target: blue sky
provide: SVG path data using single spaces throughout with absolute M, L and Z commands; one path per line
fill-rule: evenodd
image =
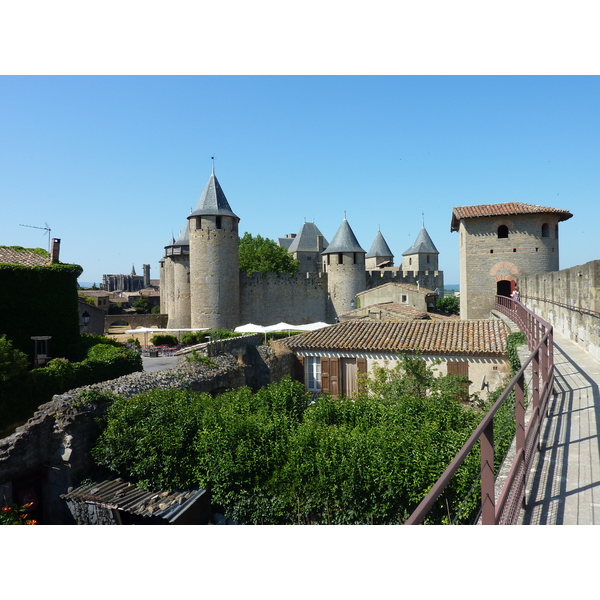
M 274 238 L 298 232 L 305 219 L 316 223 L 328 240 L 332 239 L 345 214 L 363 248 L 368 251 L 379 227 L 399 262 L 421 228 L 422 219 L 440 253 L 439 263 L 448 284 L 458 283 L 458 238 L 449 228 L 453 206 L 517 201 L 570 210 L 575 216 L 561 226 L 561 268 L 583 263 L 600 257 L 597 211 L 600 147 L 599 77 L 551 76 L 0 76 L 0 167 L 0 244 L 47 247 L 45 232 L 19 225 L 50 226 L 52 237 L 62 238 L 61 261 L 80 264 L 84 269 L 81 281 L 100 282 L 103 273 L 130 273 L 133 264 L 140 275 L 143 263 L 151 264 L 151 277 L 158 278 L 158 263 L 173 232 L 176 238 L 211 174 L 211 156 L 215 156 L 215 171 L 234 211 L 241 218 L 240 231 Z

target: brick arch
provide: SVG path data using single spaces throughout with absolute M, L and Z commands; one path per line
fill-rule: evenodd
M 513 276 L 519 275 L 519 271 L 517 267 L 513 263 L 506 261 L 501 261 L 492 266 L 489 272 L 490 276 L 496 277 L 496 280 L 499 280 L 497 275 L 500 270 L 507 271 Z M 505 279 L 507 275 L 503 274 L 500 277 L 500 279 Z

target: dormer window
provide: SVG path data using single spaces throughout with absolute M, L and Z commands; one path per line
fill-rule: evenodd
M 497 234 L 499 239 L 506 238 L 508 238 L 508 227 L 505 225 L 501 225 L 498 227 Z

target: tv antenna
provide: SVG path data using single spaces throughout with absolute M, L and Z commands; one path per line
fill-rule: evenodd
M 20 226 L 28 227 L 33 228 L 44 230 L 48 235 L 48 252 L 52 251 L 51 250 L 50 239 L 51 229 L 48 224 L 49 223 L 45 223 L 45 227 L 41 227 L 28 225 L 20 224 Z

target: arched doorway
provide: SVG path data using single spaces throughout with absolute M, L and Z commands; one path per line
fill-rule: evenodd
M 510 297 L 512 290 L 514 282 L 510 280 L 498 280 L 497 283 L 497 289 L 496 294 L 502 296 Z

